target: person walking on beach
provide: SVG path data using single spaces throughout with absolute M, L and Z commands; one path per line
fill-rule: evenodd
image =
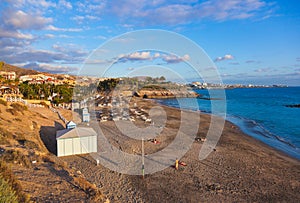
M 175 165 L 175 169 L 178 170 L 179 165 L 179 161 L 176 157 Z

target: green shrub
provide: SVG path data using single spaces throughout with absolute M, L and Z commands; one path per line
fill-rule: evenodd
M 22 119 L 21 119 L 17 117 L 18 118 L 13 118 L 13 120 L 20 122 L 22 122 Z
M 150 90 L 168 90 L 164 87 L 163 87 L 156 85 L 147 85 L 145 86 L 141 89 Z
M 24 146 L 29 149 L 37 149 L 38 151 L 39 147 L 37 143 L 36 145 L 36 143 L 32 141 L 26 140 Z
M 47 103 L 43 101 L 39 103 L 45 107 L 49 108 L 49 105 L 45 104 Z
M 8 138 L 7 140 L 6 137 L 2 134 L 0 132 L 0 145 L 2 145 L 9 144 Z
M 13 108 L 8 108 L 10 109 L 6 109 L 7 112 L 12 114 L 13 115 L 17 116 L 18 115 L 19 115 L 17 110 Z
M 18 133 L 17 131 L 17 133 L 13 135 L 13 138 L 16 140 L 23 140 L 25 143 L 26 140 L 25 135 L 21 133 Z
M 12 103 L 10 106 L 14 108 L 15 110 L 23 112 L 24 110 L 28 110 L 27 106 L 24 105 L 19 103 Z
M 32 166 L 30 157 L 28 156 L 23 155 L 21 152 L 12 150 L 8 150 L 3 154 L 2 155 L 2 159 L 6 161 L 4 162 L 15 163 L 22 164 L 24 166 L 30 168 Z
M 8 141 L 9 139 L 13 139 L 14 137 L 14 135 L 6 130 L 2 128 L 0 128 L 0 144 L 5 144 L 9 143 Z
M 18 198 L 15 192 L 6 180 L 0 174 L 0 202 L 7 203 L 17 203 Z
M 7 102 L 5 100 L 1 99 L 0 100 L 0 104 L 5 105 L 3 106 L 7 106 Z
M 10 169 L 8 167 L 3 159 L 1 157 L 0 162 L 0 186 L 1 189 L 0 194 L 0 201 L 1 203 L 12 202 L 26 202 L 24 203 L 30 202 L 30 196 L 22 192 L 22 188 L 21 186 Z M 10 195 L 8 197 L 6 196 L 8 194 L 6 193 L 7 191 Z M 5 194 L 5 195 L 2 195 L 2 191 Z M 13 192 L 13 194 L 15 195 L 11 196 Z M 1 198 L 3 197 L 4 199 Z

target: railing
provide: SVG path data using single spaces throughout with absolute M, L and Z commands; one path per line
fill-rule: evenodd
M 64 118 L 58 110 L 50 106 L 49 109 L 55 113 L 57 113 L 60 119 L 66 124 L 68 123 L 68 120 Z

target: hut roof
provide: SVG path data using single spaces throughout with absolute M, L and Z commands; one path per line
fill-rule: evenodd
M 90 128 L 80 127 L 77 128 L 69 129 L 60 130 L 56 132 L 56 139 L 62 139 L 71 138 L 82 137 L 93 136 L 97 136 L 97 134 L 94 129 Z
M 72 122 L 74 121 L 70 121 L 65 125 L 70 126 L 71 124 L 71 126 L 75 125 L 76 127 L 76 123 Z

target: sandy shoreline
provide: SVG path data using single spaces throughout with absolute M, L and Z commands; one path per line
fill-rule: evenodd
M 175 170 L 173 166 L 149 175 L 143 179 L 139 176 L 132 176 L 112 171 L 100 165 L 96 167 L 95 160 L 89 155 L 71 156 L 63 158 L 69 165 L 81 171 L 87 179 L 101 188 L 103 192 L 111 202 L 231 202 L 235 201 L 242 202 L 264 202 L 268 201 L 285 202 L 298 202 L 300 199 L 300 161 L 292 158 L 241 132 L 238 128 L 226 120 L 224 129 L 215 151 L 214 151 L 205 159 L 200 162 L 198 155 L 203 143 L 195 141 L 192 146 L 185 155 L 180 159 L 188 165 Z M 161 143 L 156 145 L 151 142 L 144 143 L 146 152 L 150 154 L 159 151 L 169 145 L 176 136 L 180 120 L 180 109 L 163 106 L 168 118 L 167 122 L 162 132 L 157 138 Z M 100 127 L 111 144 L 128 153 L 140 153 L 141 148 L 140 141 L 124 136 L 116 127 L 113 121 L 110 121 L 99 124 Z M 196 136 L 204 139 L 210 124 L 210 115 L 204 114 L 199 114 L 194 112 L 190 114 L 191 118 L 200 115 L 200 126 Z M 157 104 L 148 101 L 140 100 L 139 105 L 148 110 L 152 106 Z M 142 127 L 143 123 L 137 124 Z

